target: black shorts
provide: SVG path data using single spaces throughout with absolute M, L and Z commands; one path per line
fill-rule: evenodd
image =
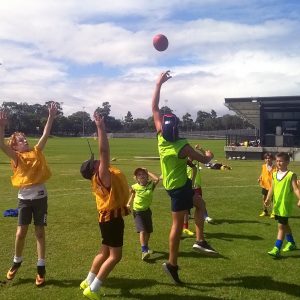
M 110 247 L 121 247 L 123 246 L 124 226 L 124 222 L 123 218 L 119 217 L 120 218 L 115 218 L 110 221 L 101 223 L 99 223 L 99 225 L 102 237 L 102 244 L 106 245 Z
M 47 197 L 43 197 L 45 198 L 37 199 L 17 199 L 19 200 L 18 205 L 18 224 L 19 226 L 23 225 L 27 225 L 31 224 L 32 218 L 33 216 L 34 224 L 34 225 L 39 226 L 46 226 L 47 224 Z
M 267 190 L 264 188 L 262 188 L 262 192 L 261 190 L 262 195 L 267 196 L 268 194 L 268 190 Z
M 184 186 L 177 189 L 170 190 L 166 190 L 171 199 L 171 208 L 172 212 L 177 212 L 191 209 L 193 206 L 193 198 L 194 192 L 192 188 L 192 182 L 189 178 Z
M 133 211 L 133 215 L 136 227 L 136 230 L 139 234 L 139 232 L 144 231 L 148 233 L 152 233 L 153 231 L 152 216 L 152 212 L 150 208 L 145 211 Z
M 288 217 L 284 217 L 276 215 L 275 216 L 275 220 L 277 220 L 279 224 L 286 225 L 288 224 Z

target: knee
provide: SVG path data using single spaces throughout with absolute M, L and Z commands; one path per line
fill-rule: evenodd
M 116 264 L 120 262 L 122 258 L 122 253 L 117 253 L 119 254 L 115 254 L 111 256 L 112 261 Z
M 27 232 L 22 230 L 17 230 L 16 235 L 16 239 L 21 240 L 25 239 L 26 235 Z
M 45 238 L 45 233 L 42 229 L 41 231 L 36 231 L 35 234 L 37 240 L 40 240 Z

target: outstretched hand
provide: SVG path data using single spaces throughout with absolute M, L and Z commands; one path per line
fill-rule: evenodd
M 57 106 L 58 105 L 54 102 L 51 102 L 48 108 L 49 112 L 49 116 L 50 118 L 54 118 L 57 114 L 57 109 L 58 111 Z
M 1 127 L 5 127 L 8 123 L 8 120 L 7 115 L 4 111 L 0 111 L 0 125 Z
M 97 127 L 104 128 L 105 124 L 104 121 L 104 117 L 102 117 L 99 113 L 95 112 L 94 113 L 94 120 Z
M 157 80 L 157 84 L 160 85 L 161 85 L 172 77 L 170 74 L 170 70 L 168 70 L 166 71 L 161 73 L 158 78 Z

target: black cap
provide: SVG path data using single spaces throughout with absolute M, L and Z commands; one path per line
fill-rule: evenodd
M 91 179 L 94 174 L 94 154 L 92 154 L 90 159 L 83 162 L 80 168 L 80 172 L 82 176 L 86 179 Z

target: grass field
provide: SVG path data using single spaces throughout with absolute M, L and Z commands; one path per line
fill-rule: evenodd
M 152 207 L 154 226 L 154 232 L 151 237 L 150 246 L 155 252 L 147 263 L 142 261 L 138 239 L 132 216 L 126 217 L 124 252 L 123 259 L 106 281 L 101 291 L 104 299 L 177 299 L 295 299 L 300 297 L 300 250 L 283 255 L 282 259 L 274 260 L 266 254 L 273 246 L 276 238 L 277 228 L 273 219 L 257 217 L 261 211 L 261 196 L 257 181 L 262 161 L 229 161 L 233 171 L 217 171 L 203 168 L 203 191 L 209 213 L 217 223 L 205 225 L 206 238 L 213 247 L 219 251 L 221 255 L 215 258 L 202 256 L 192 250 L 194 238 L 186 238 L 181 241 L 179 262 L 181 279 L 187 284 L 180 287 L 173 285 L 163 271 L 161 266 L 168 256 L 168 235 L 171 222 L 170 213 L 170 202 L 160 183 L 157 189 Z M 16 218 L 4 218 L 2 212 L 6 209 L 16 207 L 16 198 L 17 190 L 12 188 L 9 177 L 11 173 L 7 158 L 0 154 L 0 191 L 1 195 L 0 208 L 1 213 L 0 222 L 1 243 L 0 248 L 0 299 L 6 300 L 13 299 L 84 299 L 78 285 L 86 276 L 93 258 L 98 249 L 100 240 L 94 199 L 91 194 L 89 182 L 82 179 L 79 173 L 80 163 L 89 157 L 89 151 L 85 140 L 80 138 L 50 138 L 45 153 L 53 174 L 47 185 L 49 196 L 49 203 L 47 235 L 47 286 L 37 289 L 34 284 L 36 259 L 35 240 L 31 225 L 23 254 L 24 261 L 14 281 L 6 282 L 5 275 L 12 261 L 16 224 Z M 114 163 L 127 174 L 129 185 L 133 183 L 132 173 L 135 167 L 143 166 L 160 175 L 159 160 L 135 160 L 133 156 L 157 156 L 156 140 L 152 139 L 110 139 L 111 157 L 118 158 Z M 193 141 L 192 144 L 199 143 L 214 152 L 217 160 L 225 162 L 223 149 L 224 141 Z M 295 203 L 294 215 L 290 220 L 295 239 L 300 247 L 300 212 Z M 300 174 L 300 163 L 292 162 L 289 168 Z M 92 148 L 97 153 L 96 141 L 91 139 Z M 190 224 L 193 228 L 193 219 Z

